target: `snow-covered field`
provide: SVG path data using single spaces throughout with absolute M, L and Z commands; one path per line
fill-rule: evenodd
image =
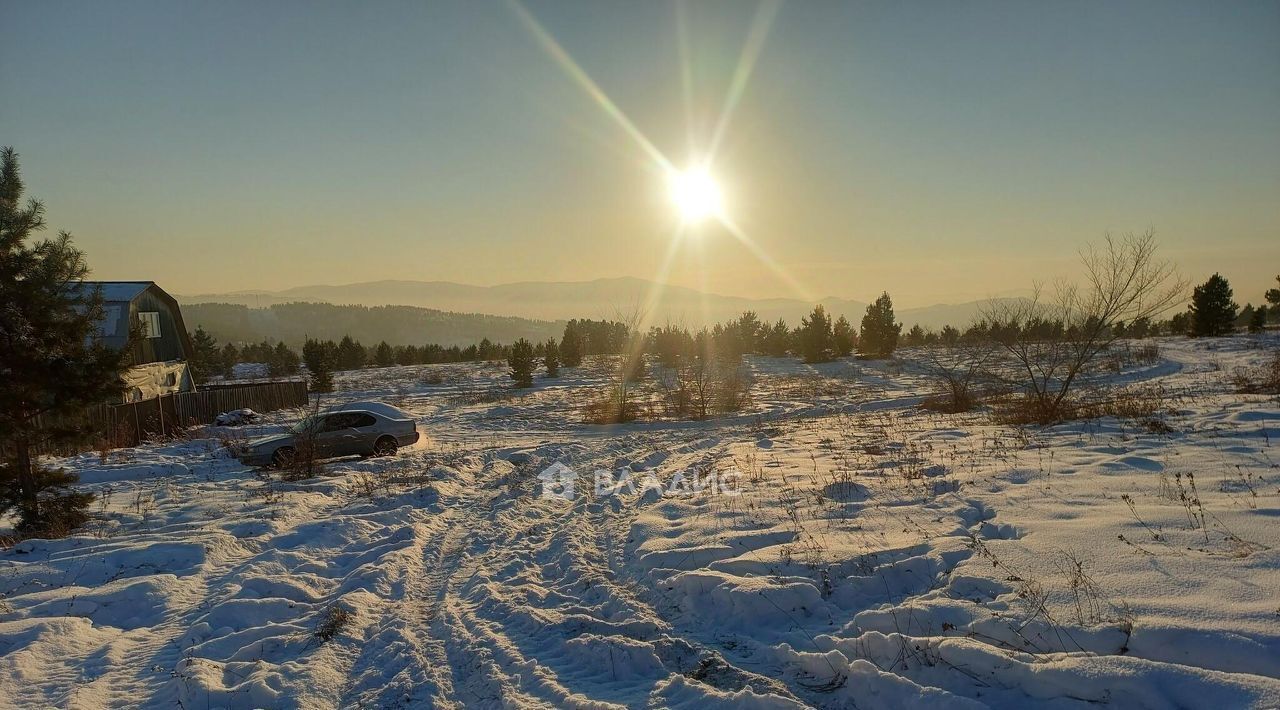
M 930 385 L 912 351 L 887 364 L 844 361 L 815 367 L 788 360 L 753 359 L 753 403 L 746 413 L 708 422 L 650 422 L 610 428 L 583 424 L 582 408 L 606 377 L 603 366 L 571 370 L 526 392 L 507 392 L 503 365 L 424 366 L 342 373 L 332 402 L 381 398 L 414 412 L 427 439 L 393 458 L 335 461 L 315 480 L 282 484 L 223 455 L 221 438 L 277 432 L 302 412 L 276 413 L 252 428 L 205 430 L 186 440 L 64 460 L 98 496 L 93 528 L 68 540 L 23 542 L 0 554 L 0 705 L 7 707 L 690 707 L 1171 707 L 1235 708 L 1280 706 L 1280 406 L 1273 397 L 1235 394 L 1228 378 L 1234 367 L 1263 362 L 1277 341 L 1162 339 L 1159 362 L 1127 368 L 1114 378 L 1129 386 L 1161 385 L 1172 408 L 1158 423 L 1108 418 L 1024 431 L 994 423 L 987 412 L 945 416 L 918 408 Z M 580 474 L 573 500 L 545 495 L 538 474 L 557 461 Z M 631 476 L 612 496 L 591 490 L 596 469 Z M 737 495 L 690 489 L 693 476 L 734 484 Z

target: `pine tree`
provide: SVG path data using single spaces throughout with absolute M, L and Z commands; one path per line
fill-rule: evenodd
M 533 383 L 533 372 L 535 365 L 534 350 L 532 344 L 522 337 L 512 345 L 508 361 L 510 368 L 510 376 L 515 382 L 517 387 L 530 387 Z
M 264 343 L 269 355 L 267 362 L 269 375 L 273 377 L 296 375 L 300 369 L 301 361 L 297 353 L 281 342 L 272 348 Z
M 549 377 L 558 377 L 560 362 L 559 348 L 555 339 L 551 338 L 545 344 L 543 357 L 547 375 Z
M 1261 306 L 1258 308 L 1264 312 L 1264 325 L 1266 320 L 1275 320 L 1280 319 L 1280 288 L 1273 288 L 1265 291 L 1264 298 L 1267 303 L 1271 304 L 1269 308 L 1265 306 Z M 1276 281 L 1280 284 L 1280 276 L 1276 276 Z M 1266 315 L 1267 311 L 1271 312 L 1269 316 Z
M 249 343 L 241 350 L 240 357 L 240 362 L 251 363 L 257 363 L 270 364 L 274 355 L 274 348 L 265 340 L 260 343 Z
M 374 360 L 377 367 L 383 368 L 392 366 L 396 364 L 394 350 L 386 341 L 382 341 L 377 345 L 374 355 Z
M 1215 273 L 1202 285 L 1195 287 L 1192 298 L 1191 313 L 1191 337 L 1215 337 L 1232 333 L 1238 305 L 1232 300 L 1232 289 L 1226 279 Z
M 833 328 L 833 346 L 838 357 L 845 357 L 851 355 L 856 344 L 856 336 L 850 322 L 842 315 L 836 321 Z
M 1192 328 L 1192 314 L 1190 310 L 1175 314 L 1167 322 L 1167 333 L 1174 334 L 1190 335 Z
M 747 353 L 757 353 L 761 351 L 762 341 L 768 326 L 761 323 L 755 311 L 746 311 L 732 324 L 740 341 L 740 352 Z
M 918 346 L 922 345 L 926 342 L 927 332 L 918 324 L 914 324 L 908 332 L 903 338 L 905 346 Z
M 960 340 L 961 335 L 958 329 L 950 325 L 945 325 L 941 331 L 940 336 L 940 340 L 944 345 L 953 346 Z
M 581 364 L 584 355 L 582 337 L 578 330 L 576 321 L 571 320 L 566 325 L 560 345 L 560 354 L 562 362 L 566 367 L 575 367 Z
M 1266 314 L 1267 310 L 1265 306 L 1262 306 L 1253 311 L 1252 316 L 1247 325 L 1248 333 L 1260 333 L 1265 330 L 1266 322 Z
M 822 304 L 817 304 L 809 316 L 802 318 L 801 325 L 798 332 L 798 344 L 800 352 L 805 362 L 810 363 L 826 362 L 832 359 L 833 349 L 833 329 L 831 320 Z
M 630 383 L 644 380 L 648 372 L 647 362 L 644 356 L 643 349 L 637 348 L 634 352 L 630 351 L 623 353 L 620 358 L 620 365 L 623 381 Z
M 214 376 L 223 374 L 225 370 L 222 360 L 222 352 L 215 339 L 206 332 L 202 327 L 198 326 L 194 334 L 190 336 L 193 349 L 192 356 L 188 363 L 189 368 L 196 383 L 201 385 Z
M 859 347 L 862 354 L 870 358 L 885 358 L 890 356 L 896 348 L 901 327 L 901 323 L 896 323 L 892 303 L 889 295 L 886 291 L 874 303 L 869 305 L 862 320 Z
M 355 370 L 363 368 L 365 364 L 366 353 L 364 348 L 359 342 L 354 340 L 348 335 L 344 335 L 337 346 L 336 359 L 337 370 Z
M 333 391 L 333 371 L 338 359 L 338 347 L 330 341 L 323 342 L 309 338 L 305 341 L 302 351 L 302 357 L 308 371 L 311 389 L 316 392 L 327 393 Z
M 234 365 L 240 361 L 240 353 L 236 346 L 232 343 L 228 343 L 223 346 L 220 355 L 220 363 L 222 367 L 222 374 L 224 378 L 231 378 L 234 374 Z
M 668 324 L 660 328 L 655 327 L 651 332 L 651 350 L 655 354 L 660 365 L 667 368 L 679 367 L 682 356 L 689 351 L 689 347 L 693 339 L 687 329 L 673 324 Z
M 0 464 L 0 517 L 16 509 L 19 535 L 59 536 L 84 523 L 93 495 L 73 489 L 79 476 L 69 471 L 43 468 L 36 459 L 35 447 L 74 440 L 85 434 L 76 417 L 85 408 L 122 393 L 121 374 L 126 365 L 127 349 L 115 350 L 97 341 L 98 325 L 105 317 L 101 292 L 80 285 L 90 271 L 82 253 L 73 246 L 69 233 L 30 244 L 27 239 L 44 228 L 44 206 L 34 198 L 22 203 L 23 189 L 17 154 L 9 147 L 0 151 L 0 335 L 0 449 L 6 457 Z
M 786 357 L 790 342 L 790 330 L 783 319 L 779 319 L 773 326 L 764 326 L 762 330 L 761 351 L 765 354 L 772 357 Z
M 1251 303 L 1247 303 L 1244 307 L 1239 310 L 1233 323 L 1233 328 L 1247 327 L 1254 317 L 1255 309 Z

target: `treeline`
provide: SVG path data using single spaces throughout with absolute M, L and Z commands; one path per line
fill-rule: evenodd
M 351 335 L 343 335 L 339 341 L 305 338 L 301 352 L 281 342 L 260 341 L 239 347 L 232 343 L 221 344 L 200 326 L 191 336 L 194 352 L 189 365 L 197 382 L 205 382 L 214 377 L 231 377 L 235 365 L 241 363 L 266 364 L 269 377 L 297 375 L 305 363 L 309 372 L 351 370 L 364 368 L 504 360 L 510 356 L 512 346 L 485 339 L 467 346 L 430 344 L 422 345 L 391 345 L 385 341 L 367 347 Z M 565 365 L 577 366 L 586 355 L 617 354 L 625 347 L 629 337 L 629 330 L 625 324 L 611 321 L 582 319 L 569 321 L 565 326 L 563 336 Z M 543 357 L 548 342 L 556 342 L 555 337 L 538 343 L 534 350 L 536 357 Z
M 1063 318 L 1038 317 L 1016 324 L 991 325 L 983 319 L 962 329 L 948 325 L 937 331 L 915 325 L 903 332 L 903 324 L 896 322 L 891 297 L 886 292 L 867 307 L 857 328 L 842 315 L 833 319 L 820 303 L 793 328 L 783 320 L 765 324 L 750 310 L 732 321 L 697 330 L 670 323 L 652 327 L 639 344 L 640 352 L 654 357 L 660 365 L 673 365 L 682 354 L 704 348 L 732 357 L 751 354 L 775 357 L 796 356 L 812 364 L 855 355 L 864 359 L 890 358 L 898 347 L 944 346 L 1009 338 L 1008 328 L 1017 327 L 1024 338 L 1044 340 L 1069 339 L 1089 324 L 1069 323 Z M 304 362 L 311 374 L 376 367 L 504 360 L 520 362 L 518 381 L 528 381 L 534 362 L 551 354 L 556 366 L 577 367 L 585 356 L 620 354 L 633 343 L 629 325 L 618 321 L 577 319 L 567 321 L 560 336 L 532 342 L 523 337 L 508 345 L 485 338 L 470 345 L 391 345 L 385 341 L 369 346 L 348 334 L 338 340 L 307 338 L 300 353 L 281 342 L 264 341 L 238 347 L 231 343 L 221 344 L 201 327 L 192 336 L 195 352 L 190 364 L 198 383 L 216 376 L 230 377 L 236 363 L 264 363 L 272 377 L 298 374 Z M 1280 287 L 1263 294 L 1267 305 L 1238 308 L 1227 280 L 1216 273 L 1207 282 L 1195 288 L 1189 309 L 1161 322 L 1145 317 L 1109 325 L 1107 334 L 1119 338 L 1144 338 L 1159 335 L 1183 334 L 1195 337 L 1228 334 L 1240 329 L 1259 333 L 1270 320 L 1280 320 Z M 326 374 L 321 373 L 319 387 L 331 386 Z
M 564 326 L 564 321 L 547 321 L 469 313 L 460 313 L 410 306 L 369 306 L 298 302 L 280 304 L 259 308 L 221 303 L 183 304 L 182 309 L 185 323 L 202 328 L 218 341 L 239 344 L 282 341 L 293 347 L 299 347 L 307 338 L 338 341 L 347 336 L 362 342 L 375 344 L 385 341 L 394 346 L 427 342 L 464 348 L 485 338 L 505 342 L 525 338 L 535 342 L 559 335 Z
M 1227 279 L 1216 272 L 1204 283 L 1194 288 L 1190 305 L 1187 310 L 1174 316 L 1169 322 L 1170 333 L 1181 333 L 1194 337 L 1210 337 L 1226 335 L 1242 330 L 1252 333 L 1259 333 L 1265 330 L 1268 324 L 1280 321 L 1280 288 L 1268 289 L 1263 295 L 1262 304 L 1256 307 L 1247 302 L 1243 309 L 1234 300 L 1234 293 Z M 1280 285 L 1280 274 L 1275 278 Z

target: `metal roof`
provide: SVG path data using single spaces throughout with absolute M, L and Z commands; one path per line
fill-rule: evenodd
M 155 282 L 149 281 L 86 281 L 81 283 L 81 289 L 89 290 L 97 287 L 101 288 L 104 302 L 130 302 Z

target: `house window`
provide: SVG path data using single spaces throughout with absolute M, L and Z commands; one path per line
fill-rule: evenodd
M 138 315 L 141 325 L 141 336 L 145 338 L 157 338 L 161 337 L 159 312 L 139 312 Z

